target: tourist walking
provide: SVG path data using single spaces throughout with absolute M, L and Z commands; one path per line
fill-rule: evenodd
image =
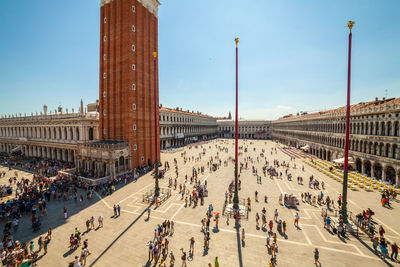
M 104 219 L 102 215 L 100 215 L 98 219 L 99 227 L 98 225 L 99 229 L 101 227 L 103 227 L 103 221 Z
M 216 256 L 214 260 L 214 267 L 219 267 L 219 263 L 218 256 Z
M 194 247 L 195 241 L 194 237 L 192 237 L 189 239 L 190 243 L 189 254 L 193 254 L 194 252 Z
M 319 252 L 317 248 L 315 248 L 314 253 L 314 262 L 317 266 L 317 264 L 321 265 L 319 261 Z
M 67 219 L 68 215 L 67 213 L 67 209 L 65 206 L 63 209 L 64 218 Z
M 182 249 L 182 253 L 183 253 L 181 257 L 182 261 L 182 267 L 187 267 L 186 260 L 187 256 L 186 258 L 186 251 L 185 253 Z
M 399 248 L 396 243 L 392 243 L 391 247 L 392 251 L 391 255 L 391 259 L 397 261 L 398 253 L 398 248 Z
M 300 217 L 296 211 L 295 217 L 294 224 L 297 228 L 298 226 L 298 225 Z

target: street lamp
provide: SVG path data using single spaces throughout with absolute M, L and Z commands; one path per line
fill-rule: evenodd
M 349 138 L 350 116 L 350 95 L 351 61 L 351 54 L 352 34 L 351 30 L 355 22 L 349 20 L 348 24 L 349 32 L 349 39 L 348 62 L 348 68 L 347 91 L 347 95 L 346 118 L 346 129 L 345 144 L 344 167 L 343 188 L 342 192 L 343 200 L 341 212 L 341 216 L 345 224 L 348 222 L 347 213 L 347 200 L 348 166 L 349 144 Z
M 239 206 L 238 185 L 238 48 L 239 38 L 235 38 L 236 50 L 236 101 L 235 122 L 235 175 L 235 185 L 233 203 L 233 210 L 235 211 L 239 211 Z
M 156 74 L 157 68 L 157 52 L 153 52 L 154 72 L 154 120 L 155 140 L 154 138 L 155 146 L 155 195 L 154 193 L 155 198 L 159 196 L 160 192 L 159 184 L 158 169 L 158 158 L 157 160 L 158 154 L 158 138 L 157 133 L 158 135 L 157 122 L 157 111 L 158 107 L 157 100 L 157 72 Z

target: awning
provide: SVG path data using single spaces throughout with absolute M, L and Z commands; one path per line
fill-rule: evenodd
M 310 147 L 309 145 L 304 145 L 306 146 L 301 147 L 301 150 L 305 151 L 309 151 Z
M 338 158 L 340 159 L 333 160 L 334 163 L 342 165 L 344 164 L 344 157 L 342 158 Z M 352 157 L 348 157 L 348 164 L 355 164 L 354 159 Z
M 10 151 L 12 152 L 16 152 L 21 150 L 21 146 L 18 146 L 14 148 Z

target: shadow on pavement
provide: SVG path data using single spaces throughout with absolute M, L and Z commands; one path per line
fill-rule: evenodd
M 143 215 L 147 210 L 147 208 L 150 208 L 153 204 L 152 202 L 150 205 L 143 210 L 131 224 L 130 224 L 116 237 L 103 251 L 89 266 L 95 266 L 95 265 L 102 256 L 107 253 L 107 252 L 122 236 L 138 221 Z
M 372 248 L 370 248 L 372 247 L 363 241 L 365 240 L 363 240 L 355 235 L 354 234 L 354 238 L 355 238 L 365 247 L 371 252 L 377 256 L 378 257 L 379 257 L 377 253 L 377 251 L 376 251 Z M 382 262 L 383 262 L 388 266 L 393 267 L 394 265 L 386 260 L 381 258 Z
M 236 232 L 237 244 L 238 252 L 239 266 L 242 267 L 243 267 L 243 263 L 241 247 L 242 243 L 241 245 L 240 230 L 240 229 L 239 225 L 236 225 Z

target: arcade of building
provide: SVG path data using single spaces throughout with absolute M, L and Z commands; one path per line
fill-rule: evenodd
M 109 157 L 95 163 L 91 162 L 89 156 L 81 153 L 92 143 L 99 141 L 98 129 L 99 125 L 98 103 L 89 104 L 84 111 L 82 102 L 78 112 L 73 113 L 63 112 L 60 108 L 52 114 L 47 114 L 47 107 L 39 114 L 28 116 L 3 116 L 0 120 L 0 152 L 8 152 L 21 151 L 24 155 L 73 162 L 83 172 L 89 172 L 92 166 L 96 166 L 96 172 L 100 175 L 115 175 L 114 170 L 127 172 L 130 159 L 129 152 L 123 161 L 115 153 L 115 158 Z M 369 176 L 385 179 L 400 186 L 400 128 L 399 124 L 400 104 L 400 98 L 391 98 L 356 104 L 351 107 L 350 142 L 350 156 L 354 158 L 356 170 Z M 272 139 L 291 146 L 300 147 L 308 145 L 310 153 L 318 157 L 329 161 L 343 157 L 345 141 L 345 107 L 337 109 L 309 114 L 288 115 L 274 121 L 254 120 L 239 120 L 239 138 L 260 139 Z M 160 132 L 160 142 L 161 150 L 218 137 L 225 138 L 234 138 L 234 120 L 217 118 L 196 112 L 184 111 L 180 108 L 173 109 L 160 106 L 159 112 Z M 108 163 L 105 168 L 104 162 Z
M 399 186 L 400 184 L 400 130 L 399 126 L 400 102 L 400 98 L 384 99 L 351 105 L 350 132 L 350 147 L 349 156 L 353 158 L 355 162 L 355 167 L 357 171 L 379 179 L 382 178 Z M 328 161 L 344 157 L 345 135 L 345 107 L 322 112 L 309 114 L 289 115 L 272 122 L 273 128 L 273 133 L 272 138 L 285 144 L 297 147 L 309 146 L 309 153 Z
M 216 118 L 196 112 L 184 111 L 180 108 L 173 109 L 164 107 L 161 106 L 159 110 L 160 136 L 161 149 L 165 149 L 172 147 L 180 146 L 197 141 L 208 140 L 217 137 L 217 127 Z
M 82 108 L 77 112 L 68 113 L 68 111 L 63 112 L 61 108 L 49 114 L 47 112 L 47 106 L 44 106 L 44 110 L 39 114 L 28 116 L 16 116 L 18 115 L 4 117 L 0 119 L 0 152 L 5 152 L 9 153 L 19 151 L 28 156 L 33 157 L 40 157 L 48 159 L 60 160 L 68 162 L 74 162 L 77 146 L 80 143 L 98 139 L 98 113 L 95 111 L 88 112 Z

